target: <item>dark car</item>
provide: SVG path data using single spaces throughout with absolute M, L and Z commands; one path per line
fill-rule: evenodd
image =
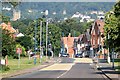
M 69 57 L 69 54 L 65 53 L 61 53 L 60 56 L 61 57 Z
M 76 55 L 75 53 L 75 58 L 82 58 L 84 56 L 81 54 L 77 53 Z

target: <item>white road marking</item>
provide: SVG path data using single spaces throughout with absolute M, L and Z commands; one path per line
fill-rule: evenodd
M 73 58 L 75 59 L 74 63 L 92 63 L 92 59 L 88 58 Z
M 62 74 L 56 78 L 59 78 L 67 73 L 69 70 L 68 70 Z
M 44 68 L 39 71 L 44 71 L 48 70 L 50 71 L 53 70 L 51 71 L 56 70 L 70 70 L 71 68 L 74 64 L 75 63 L 57 63 L 55 64 L 54 64 L 45 68 Z

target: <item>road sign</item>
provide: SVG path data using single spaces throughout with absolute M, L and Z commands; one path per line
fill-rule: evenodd
M 21 54 L 22 52 L 22 48 L 16 48 L 16 52 L 17 54 Z

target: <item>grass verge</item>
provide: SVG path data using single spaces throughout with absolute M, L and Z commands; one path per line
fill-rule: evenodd
M 42 58 L 42 62 L 40 63 L 40 59 L 38 58 L 36 59 L 36 64 L 34 64 L 34 58 L 31 58 L 29 61 L 28 57 L 22 57 L 20 58 L 20 65 L 18 65 L 19 62 L 18 62 L 18 59 L 8 59 L 8 66 L 11 69 L 9 71 L 4 71 L 2 69 L 0 69 L 0 75 L 2 75 L 3 78 L 5 76 L 10 74 L 12 74 L 14 73 L 21 70 L 28 69 L 28 68 L 31 68 L 40 65 L 41 63 L 45 62 L 46 59 L 45 59 L 45 57 Z M 2 67 L 1 67 L 2 68 Z

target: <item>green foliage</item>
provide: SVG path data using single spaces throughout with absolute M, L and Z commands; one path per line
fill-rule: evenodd
M 58 55 L 58 54 L 60 50 L 61 44 L 60 45 L 61 40 L 60 42 L 61 38 L 61 29 L 57 26 L 54 24 L 49 24 L 48 28 L 49 32 L 48 30 L 49 34 L 48 35 L 48 40 L 50 41 L 47 41 L 51 43 L 54 50 L 54 54 L 57 55 Z
M 11 23 L 14 28 L 20 30 L 18 31 L 24 34 L 26 33 L 26 30 L 28 26 L 29 25 L 26 25 L 30 23 L 26 21 L 26 23 L 22 21 L 24 21 L 25 20 L 21 21 L 17 20 L 19 21 L 12 21 Z M 28 21 L 29 21 L 29 20 L 28 19 Z
M 23 46 L 24 46 L 26 51 L 30 49 L 31 47 L 32 49 L 33 43 L 30 36 L 27 35 L 27 36 L 20 37 L 16 38 L 16 42 Z
M 16 48 L 22 48 L 22 52 L 21 56 L 23 56 L 23 57 L 27 56 L 26 52 L 24 47 L 19 44 L 16 44 Z M 16 55 L 15 54 L 15 56 L 16 56 Z
M 59 23 L 56 24 L 62 29 L 62 31 L 64 34 L 64 36 L 68 36 L 69 33 L 73 34 L 72 35 L 72 36 L 76 36 L 76 37 L 80 35 L 81 34 L 83 34 L 86 29 L 89 28 L 90 24 L 91 23 L 80 23 L 79 20 L 75 19 L 69 19 L 63 22 Z
M 18 4 L 19 6 L 19 0 L 12 0 L 9 2 L 15 9 Z
M 15 5 L 13 6 L 17 8 L 18 4 L 19 6 L 19 11 L 20 9 L 22 13 L 23 11 L 21 19 L 27 18 L 32 19 L 30 18 L 35 19 L 37 17 L 42 17 L 43 15 L 43 13 L 40 13 L 43 11 L 47 9 L 48 9 L 50 14 L 49 15 L 48 16 L 53 18 L 57 20 L 63 19 L 63 17 L 68 17 L 72 16 L 75 12 L 79 12 L 83 14 L 86 14 L 86 12 L 93 11 L 101 11 L 101 10 L 105 11 L 105 12 L 110 10 L 113 6 L 116 3 L 112 2 L 88 2 L 89 3 L 83 2 L 65 2 L 67 3 L 59 2 L 58 3 L 52 2 L 44 2 L 46 3 L 42 2 L 43 3 L 39 2 L 22 2 L 19 4 L 17 3 L 21 1 L 19 0 L 13 0 L 16 2 L 12 2 L 12 0 L 9 1 L 11 1 L 9 5 Z M 66 10 L 67 14 L 65 15 L 62 14 L 63 10 Z M 29 8 L 30 9 L 34 12 L 30 13 L 28 12 Z M 7 12 L 7 16 L 9 14 L 11 14 L 12 17 L 12 12 L 8 11 L 10 12 Z M 54 12 L 58 12 L 57 13 L 56 15 L 51 14 L 52 13 Z M 8 4 L 7 3 L 7 6 L 10 7 L 12 6 L 8 6 Z M 4 5 L 6 6 L 5 3 Z
M 1 64 L 0 69 L 2 72 L 7 71 L 8 71 L 10 70 L 9 66 L 3 65 L 2 66 Z
M 114 8 L 114 12 L 116 17 L 120 17 L 120 0 L 115 4 Z
M 120 2 L 119 0 L 119 2 L 115 4 L 114 9 L 106 14 L 105 19 L 105 26 L 104 31 L 105 29 L 105 34 L 107 37 L 106 43 L 108 46 L 108 43 L 110 48 L 115 48 L 115 51 L 120 51 L 120 43 L 119 45 L 120 37 L 120 14 L 118 14 L 120 11 L 120 6 L 119 8 Z M 108 40 L 108 33 L 110 36 Z
M 10 17 L 2 15 L 0 15 L 2 20 L 2 22 L 7 23 L 10 21 Z
M 13 56 L 15 53 L 15 47 L 16 43 L 13 37 L 12 36 L 14 35 L 7 30 L 3 29 L 2 32 L 2 56 L 5 57 L 6 55 L 11 56 L 9 55 Z

